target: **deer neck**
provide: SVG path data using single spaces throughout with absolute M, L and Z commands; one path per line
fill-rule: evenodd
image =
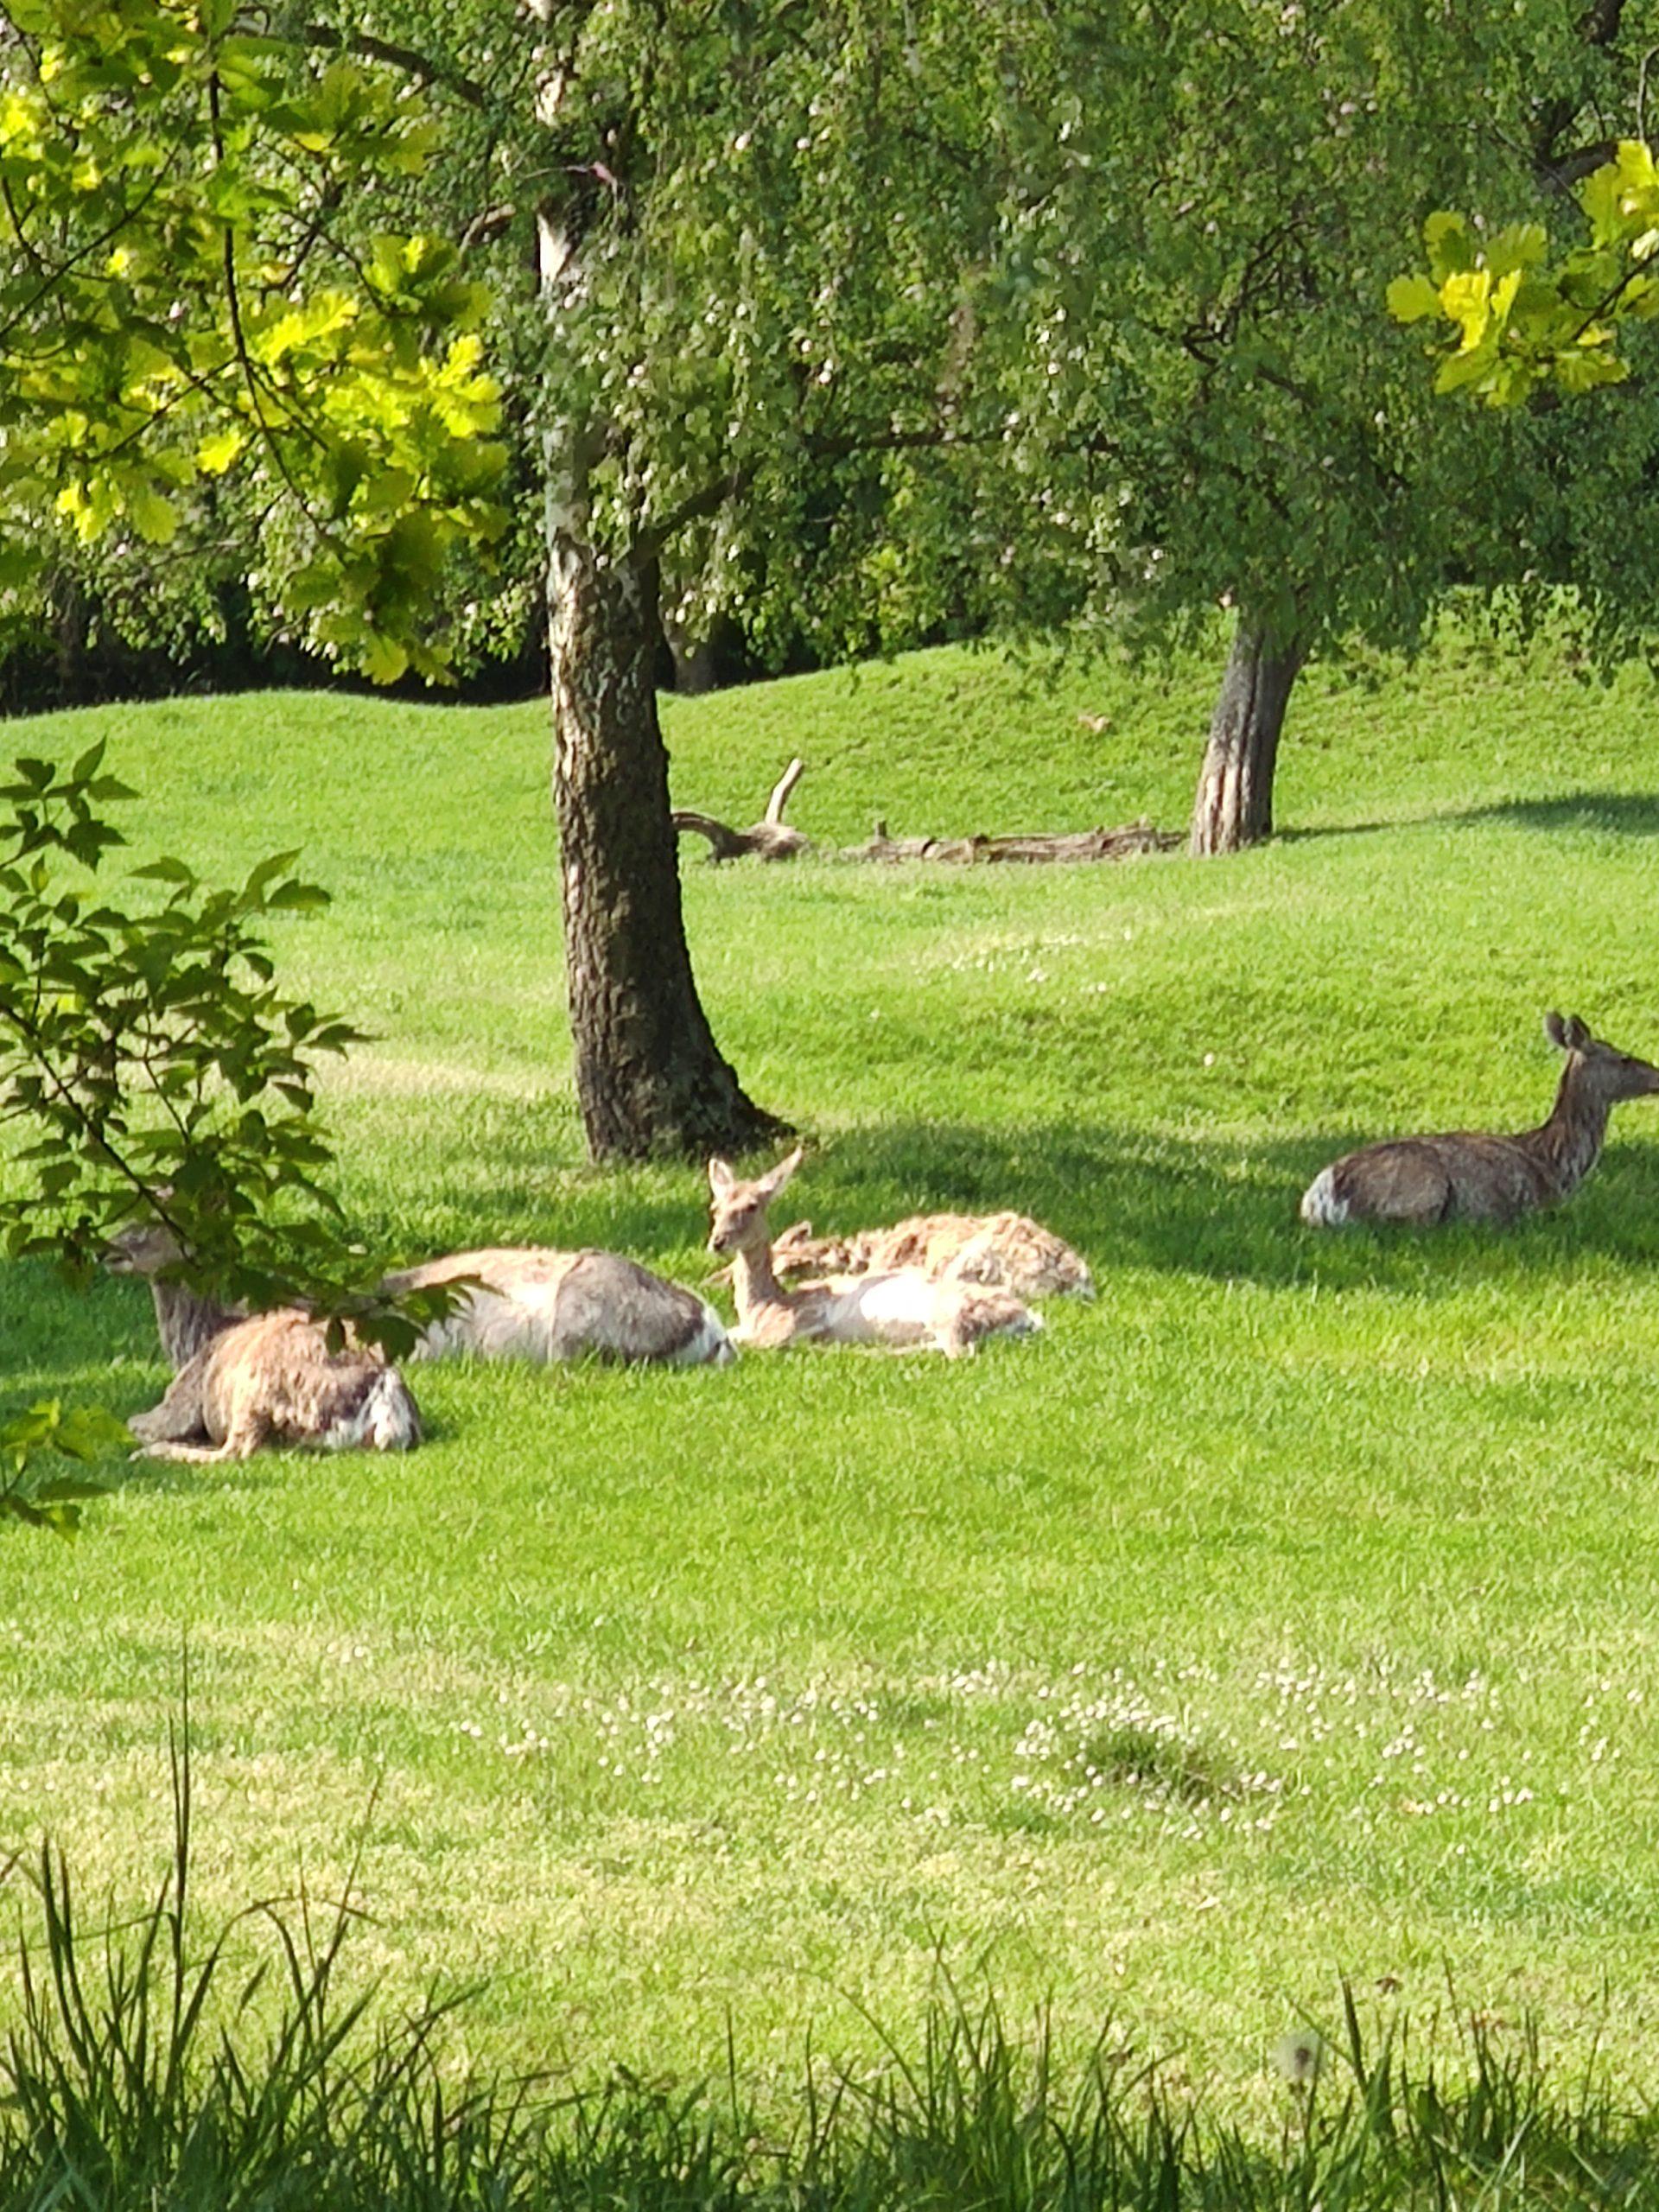
M 196 1294 L 181 1282 L 152 1278 L 151 1289 L 159 1334 L 167 1362 L 176 1373 L 199 1351 L 242 1316 L 233 1310 Z
M 738 1249 L 733 1259 L 733 1287 L 740 1319 L 747 1323 L 753 1314 L 765 1308 L 791 1311 L 800 1301 L 780 1285 L 773 1268 L 770 1240 Z
M 1562 1074 L 1553 1110 L 1541 1127 L 1518 1140 L 1546 1172 L 1560 1197 L 1572 1191 L 1593 1167 L 1604 1145 L 1611 1108 L 1610 1102 L 1594 1092 L 1575 1062 L 1570 1061 Z

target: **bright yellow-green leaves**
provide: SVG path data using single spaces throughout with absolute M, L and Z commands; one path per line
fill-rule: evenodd
M 346 200 L 423 167 L 432 130 L 405 82 L 385 68 L 248 34 L 226 0 L 8 0 L 18 39 L 0 50 L 0 595 L 28 596 L 45 522 L 54 518 L 87 540 L 124 532 L 150 545 L 184 544 L 207 518 L 214 484 L 234 471 L 257 516 L 264 597 L 306 642 L 378 677 L 445 673 L 426 607 L 442 566 L 459 547 L 490 543 L 504 524 L 492 497 L 502 467 L 497 388 L 482 367 L 478 331 L 489 302 L 442 239 L 378 233 L 366 255 L 336 249 L 331 221 Z
M 1570 394 L 1621 381 L 1630 372 L 1618 345 L 1621 324 L 1659 314 L 1659 175 L 1648 145 L 1631 140 L 1584 182 L 1579 195 L 1589 224 L 1590 238 L 1552 264 L 1542 226 L 1522 223 L 1485 237 L 1461 215 L 1442 212 L 1431 215 L 1423 230 L 1428 270 L 1396 278 L 1387 288 L 1388 311 L 1399 321 L 1411 325 L 1437 316 L 1457 326 L 1458 337 L 1451 351 L 1437 346 L 1436 391 L 1465 391 L 1494 406 L 1516 405 L 1546 386 Z

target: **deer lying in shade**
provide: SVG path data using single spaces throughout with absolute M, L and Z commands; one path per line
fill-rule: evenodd
M 336 1352 L 328 1348 L 324 1325 L 297 1311 L 282 1310 L 232 1322 L 185 1362 L 156 1408 L 132 1418 L 128 1426 L 141 1440 L 140 1456 L 202 1463 L 244 1459 L 265 1444 L 340 1449 L 405 1450 L 421 1441 L 418 1410 L 401 1376 L 377 1351 L 349 1344 Z
M 912 1217 L 887 1229 L 860 1231 L 843 1236 L 814 1237 L 810 1222 L 797 1223 L 779 1234 L 772 1248 L 775 1270 L 785 1280 L 801 1274 L 851 1276 L 915 1268 L 932 1279 L 1003 1288 L 1025 1300 L 1067 1295 L 1092 1300 L 1096 1287 L 1088 1265 L 1074 1248 L 1031 1217 L 1004 1211 L 987 1217 L 948 1213 Z
M 734 1357 L 724 1325 L 707 1301 L 620 1255 L 594 1250 L 569 1252 L 534 1247 L 489 1249 L 451 1254 L 385 1277 L 381 1287 L 391 1296 L 467 1278 L 468 1287 L 447 1314 L 429 1325 L 411 1357 L 419 1359 L 466 1354 L 489 1359 L 518 1358 L 540 1364 L 594 1357 L 618 1361 L 723 1365 Z M 176 1369 L 242 1315 L 198 1294 L 168 1272 L 179 1262 L 181 1248 L 165 1224 L 131 1224 L 116 1235 L 105 1261 L 117 1272 L 141 1274 L 149 1278 L 164 1354 Z
M 1622 1101 L 1659 1093 L 1659 1069 L 1595 1038 L 1580 1017 L 1545 1016 L 1545 1035 L 1567 1058 L 1553 1110 L 1541 1127 L 1512 1135 L 1456 1132 L 1382 1142 L 1348 1154 L 1321 1171 L 1301 1198 L 1300 1217 L 1312 1226 L 1332 1227 L 1364 1220 L 1428 1225 L 1459 1218 L 1504 1222 L 1563 1201 L 1593 1166 L 1602 1149 L 1611 1106 Z
M 1040 1319 L 1009 1292 L 970 1284 L 934 1281 L 916 1268 L 868 1274 L 850 1281 L 809 1283 L 787 1290 L 779 1282 L 772 1262 L 767 1209 L 797 1170 L 803 1156 L 799 1149 L 753 1182 L 740 1180 L 725 1160 L 709 1162 L 711 1203 L 710 1250 L 731 1256 L 739 1319 L 736 1342 L 771 1349 L 795 1343 L 868 1343 L 940 1350 L 952 1357 L 972 1351 L 987 1336 L 1029 1334 L 1041 1326 Z

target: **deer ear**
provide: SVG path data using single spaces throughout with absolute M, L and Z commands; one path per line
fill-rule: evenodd
M 1565 1052 L 1570 1049 L 1566 1025 L 1560 1014 L 1553 1011 L 1546 1013 L 1543 1021 L 1544 1033 L 1548 1042 L 1558 1049 Z
M 708 1178 L 711 1190 L 716 1196 L 724 1196 L 734 1187 L 735 1179 L 730 1165 L 721 1157 L 711 1157 L 708 1163 Z
M 801 1165 L 804 1155 L 803 1147 L 798 1147 L 760 1180 L 768 1204 L 787 1185 Z
M 1566 1018 L 1564 1027 L 1567 1049 L 1575 1052 L 1584 1052 L 1594 1040 L 1587 1026 L 1580 1018 L 1575 1015 Z

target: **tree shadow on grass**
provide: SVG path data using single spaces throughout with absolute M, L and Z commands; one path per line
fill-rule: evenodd
M 1399 830 L 1505 822 L 1546 834 L 1575 830 L 1588 830 L 1635 837 L 1659 836 L 1659 793 L 1643 791 L 1611 791 L 1585 789 L 1539 797 L 1497 801 L 1475 807 L 1433 810 L 1383 820 L 1287 828 L 1275 831 L 1275 842 L 1289 843 L 1377 835 Z
M 1361 1227 L 1338 1233 L 1306 1229 L 1297 1216 L 1300 1195 L 1319 1168 L 1354 1145 L 1353 1133 L 1318 1133 L 1269 1141 L 1185 1137 L 1077 1121 L 1004 1127 L 909 1120 L 806 1139 L 807 1160 L 775 1215 L 775 1227 L 804 1216 L 823 1233 L 889 1224 L 917 1211 L 1022 1210 L 1046 1222 L 1082 1249 L 1103 1284 L 1122 1270 L 1281 1287 L 1382 1291 L 1417 1299 L 1546 1276 L 1569 1280 L 1587 1262 L 1611 1262 L 1640 1274 L 1659 1268 L 1659 1142 L 1618 1132 L 1594 1177 L 1565 1208 L 1500 1229 L 1470 1224 L 1428 1232 Z M 130 1412 L 154 1402 L 163 1379 L 149 1298 L 142 1284 L 100 1277 L 78 1288 L 38 1262 L 0 1264 L 0 1415 L 47 1395 Z M 716 1267 L 703 1251 L 707 1194 L 701 1169 L 691 1163 L 637 1178 L 580 1173 L 551 1178 L 528 1220 L 523 1186 L 454 1192 L 442 1209 L 460 1246 L 543 1240 L 569 1249 L 589 1243 L 619 1249 L 698 1283 Z
M 107 1391 L 112 1381 L 118 1381 L 122 1402 L 136 1411 L 143 1395 L 163 1377 L 151 1301 L 146 1287 L 98 1274 L 79 1285 L 44 1262 L 22 1260 L 0 1264 L 0 1412 L 10 1411 L 42 1395 L 60 1395 L 75 1402 Z
M 805 1163 L 773 1213 L 775 1228 L 807 1217 L 821 1233 L 887 1224 L 918 1211 L 1021 1210 L 1076 1243 L 1102 1278 L 1120 1267 L 1269 1285 L 1392 1287 L 1417 1295 L 1451 1290 L 1472 1281 L 1560 1271 L 1592 1253 L 1639 1267 L 1659 1264 L 1659 1147 L 1618 1131 L 1594 1177 L 1565 1209 L 1500 1229 L 1463 1224 L 1430 1233 L 1360 1227 L 1343 1233 L 1307 1230 L 1297 1216 L 1300 1194 L 1320 1166 L 1376 1133 L 1319 1132 L 1277 1140 L 1197 1139 L 1076 1120 L 1001 1127 L 938 1120 L 897 1122 L 817 1135 L 804 1128 Z M 544 1168 L 533 1188 L 513 1182 L 436 1192 L 445 1236 L 420 1239 L 423 1251 L 530 1242 L 619 1249 L 693 1285 L 705 1284 L 718 1263 L 705 1252 L 708 1187 L 701 1164 L 689 1161 L 607 1175 L 585 1168 Z
M 1464 822 L 1500 821 L 1545 832 L 1589 830 L 1632 836 L 1659 836 L 1659 793 L 1580 790 L 1541 798 L 1509 800 L 1467 810 L 1452 818 Z
M 1414 1296 L 1446 1294 L 1473 1282 L 1560 1272 L 1590 1254 L 1643 1268 L 1659 1266 L 1659 1144 L 1616 1139 L 1596 1177 L 1565 1209 L 1500 1229 L 1466 1223 L 1429 1233 L 1362 1226 L 1344 1232 L 1309 1230 L 1298 1218 L 1300 1196 L 1319 1168 L 1354 1145 L 1352 1134 L 1247 1142 L 1159 1136 L 1094 1123 L 990 1129 L 957 1124 L 908 1123 L 839 1135 L 810 1157 L 778 1217 L 809 1216 L 821 1231 L 875 1225 L 918 1211 L 1015 1209 L 1035 1215 L 1079 1246 L 1102 1279 L 1121 1268 L 1263 1285 L 1394 1289 Z

